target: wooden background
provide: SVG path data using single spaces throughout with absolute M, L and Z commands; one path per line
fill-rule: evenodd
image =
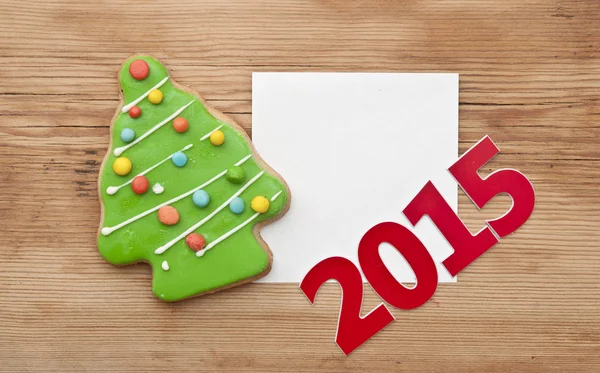
M 141 371 L 368 372 L 494 372 L 600 372 L 600 140 L 600 2 L 596 0 L 564 0 L 344 1 L 338 0 L 182 1 L 64 0 L 42 1 L 0 0 L 0 371 Z M 160 303 L 150 292 L 150 268 L 144 265 L 116 268 L 104 262 L 95 248 L 100 209 L 96 191 L 99 166 L 108 146 L 110 121 L 119 103 L 116 73 L 123 60 L 135 52 L 152 54 L 166 63 L 177 81 L 203 94 L 211 104 L 233 117 L 251 133 L 251 71 L 459 72 L 460 76 L 460 152 L 464 151 L 488 133 L 503 151 L 485 168 L 514 167 L 528 175 L 536 188 L 537 206 L 529 221 L 463 272 L 457 285 L 441 285 L 431 302 L 411 312 L 394 311 L 397 320 L 346 359 L 333 342 L 340 298 L 338 285 L 326 285 L 312 307 L 295 285 L 252 285 L 175 304 Z M 479 230 L 484 219 L 501 215 L 511 203 L 501 196 L 479 213 L 461 192 L 459 212 L 472 230 Z M 380 302 L 367 286 L 364 313 Z

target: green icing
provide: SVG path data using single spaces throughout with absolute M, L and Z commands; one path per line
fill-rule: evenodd
M 100 197 L 104 206 L 102 227 L 112 227 L 201 185 L 223 171 L 230 169 L 234 164 L 252 152 L 249 143 L 234 127 L 213 117 L 199 100 L 189 93 L 175 87 L 170 79 L 159 88 L 164 94 L 163 101 L 157 105 L 151 104 L 147 98 L 137 104 L 141 109 L 142 115 L 134 120 L 126 113 L 119 112 L 112 126 L 112 142 L 110 152 L 100 172 Z M 253 234 L 255 224 L 275 217 L 284 211 L 289 198 L 285 184 L 276 176 L 267 171 L 239 196 L 249 206 L 253 197 L 260 195 L 270 198 L 281 190 L 281 195 L 271 203 L 269 210 L 207 252 L 201 258 L 186 246 L 185 237 L 162 254 L 154 254 L 155 250 L 173 239 L 214 211 L 263 169 L 252 157 L 240 166 L 243 170 L 244 180 L 238 184 L 231 183 L 225 175 L 203 189 L 210 194 L 210 203 L 205 208 L 198 208 L 192 201 L 191 195 L 171 204 L 181 214 L 177 225 L 167 226 L 159 223 L 156 211 L 105 236 L 99 233 L 98 242 L 99 251 L 108 262 L 121 265 L 145 261 L 153 268 L 153 290 L 156 296 L 167 301 L 175 301 L 202 293 L 209 292 L 258 275 L 266 271 L 270 263 L 269 254 Z M 121 70 L 120 79 L 125 105 L 142 95 L 168 75 L 167 69 L 155 59 L 145 56 L 136 56 L 126 61 Z M 192 100 L 195 101 L 180 114 L 188 120 L 189 128 L 185 133 L 176 133 L 170 121 L 121 155 L 130 159 L 134 168 L 127 176 L 119 176 L 113 172 L 112 165 L 115 159 L 114 149 L 126 145 L 119 136 L 124 127 L 134 129 L 137 139 Z M 248 207 L 241 215 L 234 214 L 226 207 L 193 232 L 201 234 L 209 244 L 254 215 L 254 211 Z M 189 160 L 184 167 L 178 168 L 169 160 L 146 174 L 151 185 L 144 195 L 136 195 L 128 184 L 113 195 L 106 194 L 108 186 L 119 186 L 189 144 L 194 146 L 184 152 Z M 136 59 L 143 59 L 150 65 L 150 75 L 140 82 L 129 75 L 129 64 Z M 215 147 L 208 140 L 200 141 L 202 137 L 220 125 L 225 137 L 225 144 Z M 150 189 L 158 182 L 164 187 L 164 193 L 157 195 Z M 170 268 L 166 272 L 161 266 L 163 261 L 167 261 Z

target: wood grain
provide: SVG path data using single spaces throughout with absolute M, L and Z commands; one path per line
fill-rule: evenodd
M 600 372 L 600 180 L 600 3 L 596 0 L 564 0 L 344 1 L 338 0 L 184 1 L 26 1 L 0 0 L 0 312 L 0 371 L 165 371 L 338 372 L 342 371 L 467 372 Z M 149 266 L 118 268 L 106 264 L 96 251 L 95 239 L 100 210 L 96 194 L 99 166 L 109 142 L 108 126 L 119 99 L 116 76 L 123 59 L 135 52 L 151 54 L 167 63 L 177 81 L 203 94 L 214 107 L 235 118 L 251 134 L 251 71 L 345 71 L 460 72 L 460 152 L 466 150 L 487 132 L 503 152 L 486 166 L 486 172 L 501 167 L 516 167 L 530 177 L 537 191 L 537 206 L 531 218 L 516 234 L 505 239 L 463 273 L 458 284 L 441 286 L 430 303 L 410 312 L 394 311 L 397 320 L 346 359 L 333 342 L 341 292 L 335 284 L 325 286 L 312 307 L 296 286 L 255 284 L 175 304 L 164 304 L 151 295 Z M 458 210 L 472 230 L 480 228 L 484 219 L 500 215 L 510 204 L 507 197 L 499 197 L 480 212 L 461 193 Z M 364 311 L 380 302 L 367 286 Z

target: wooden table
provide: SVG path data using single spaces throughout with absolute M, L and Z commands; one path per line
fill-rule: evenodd
M 267 0 L 257 1 L 43 1 L 0 0 L 0 371 L 147 371 L 362 372 L 462 372 L 513 371 L 600 372 L 600 115 L 600 2 L 596 0 L 416 1 Z M 100 209 L 96 190 L 99 167 L 108 145 L 110 121 L 119 103 L 116 73 L 123 59 L 136 52 L 151 54 L 166 62 L 176 80 L 203 94 L 211 103 L 251 130 L 251 71 L 459 72 L 460 76 L 460 152 L 464 151 L 488 133 L 503 152 L 484 168 L 516 167 L 531 178 L 537 193 L 537 206 L 528 223 L 462 272 L 458 284 L 440 286 L 432 301 L 411 312 L 393 311 L 398 320 L 346 358 L 333 342 L 340 299 L 339 286 L 327 284 L 312 307 L 295 285 L 251 285 L 174 304 L 161 303 L 150 293 L 150 267 L 143 265 L 117 268 L 105 263 L 95 248 Z M 499 216 L 511 205 L 507 196 L 498 198 L 480 213 L 461 192 L 459 212 L 474 232 L 486 219 Z M 380 303 L 370 288 L 366 287 L 365 311 Z

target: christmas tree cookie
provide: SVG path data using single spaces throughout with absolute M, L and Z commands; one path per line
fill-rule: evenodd
M 119 76 L 124 104 L 113 118 L 111 143 L 100 172 L 99 191 L 102 208 L 102 218 L 98 240 L 99 251 L 108 262 L 121 265 L 147 261 L 153 268 L 153 291 L 161 300 L 174 301 L 227 288 L 260 278 L 269 272 L 272 260 L 269 248 L 259 235 L 260 227 L 282 216 L 288 210 L 290 195 L 285 182 L 258 156 L 245 132 L 229 118 L 209 107 L 201 97 L 175 84 L 165 67 L 152 57 L 135 56 L 125 62 Z

